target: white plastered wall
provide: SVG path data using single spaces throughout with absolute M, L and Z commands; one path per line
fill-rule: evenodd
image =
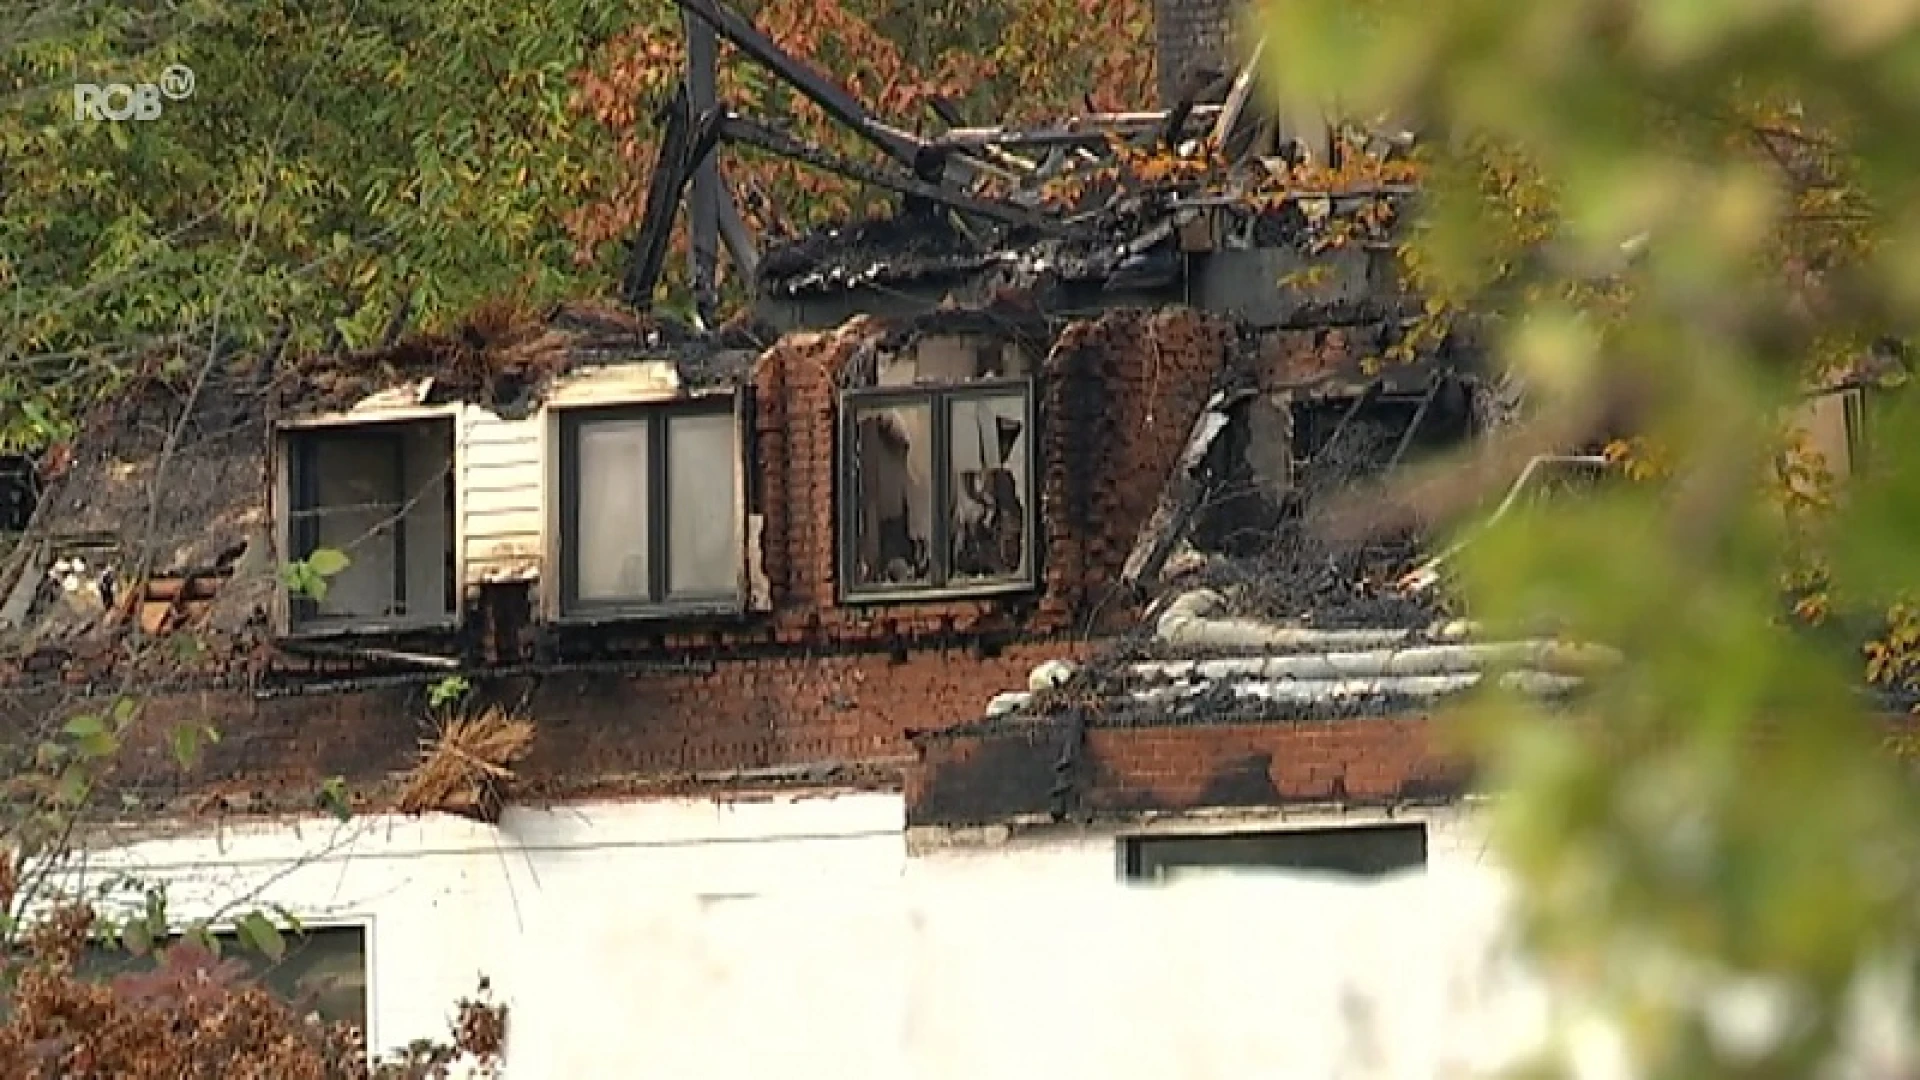
M 1007 966 L 1008 1007 L 1035 1008 L 1053 993 L 1035 964 L 1080 986 L 1112 984 L 1100 993 L 1134 993 L 1102 950 L 1168 964 L 1165 947 L 1127 940 L 1152 907 L 1117 898 L 1149 891 L 1121 886 L 1119 847 L 1122 834 L 1367 825 L 1388 819 L 1379 812 L 1210 815 L 1133 826 L 904 833 L 901 797 L 887 793 L 732 800 L 600 802 L 553 809 L 509 809 L 499 829 L 445 816 L 307 820 L 126 836 L 88 859 L 93 881 L 121 869 L 167 885 L 173 912 L 183 920 L 254 905 L 282 905 L 310 924 L 358 923 L 368 930 L 370 1040 L 379 1047 L 445 1035 L 451 1006 L 486 976 L 512 1013 L 513 1077 L 625 1076 L 617 1064 L 638 1054 L 654 1064 L 648 1075 L 688 1078 L 746 1076 L 784 1054 L 781 1076 L 1008 1075 L 1010 1049 L 998 1043 L 926 1072 L 956 1041 L 985 1040 L 1008 1019 L 978 1009 L 996 963 Z M 1405 810 L 1392 819 L 1427 822 L 1430 869 L 1449 879 L 1472 873 L 1485 856 L 1470 810 Z M 1348 901 L 1375 887 L 1308 880 L 1298 913 L 1273 916 L 1310 925 L 1330 906 L 1360 943 L 1396 941 L 1392 916 Z M 1255 951 L 1298 966 L 1295 1009 L 1319 1008 L 1336 983 L 1311 971 L 1331 937 L 1288 931 Z M 1156 986 L 1184 1039 L 1211 1023 L 1178 982 Z M 1086 1038 L 1098 1016 L 1077 1005 L 1062 1031 Z M 1168 924 L 1168 943 L 1203 930 Z M 1112 1009 L 1145 1007 L 1095 994 Z M 1186 882 L 1157 893 L 1189 895 Z

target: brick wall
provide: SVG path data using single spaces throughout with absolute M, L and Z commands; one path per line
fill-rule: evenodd
M 901 660 L 876 652 L 747 656 L 680 671 L 646 673 L 580 672 L 502 680 L 481 686 L 482 699 L 519 706 L 538 723 L 537 741 L 518 771 L 520 797 L 536 800 L 695 786 L 699 775 L 838 763 L 847 771 L 824 779 L 893 783 L 911 748 L 906 734 L 971 721 L 993 694 L 1024 686 L 1031 667 L 1053 657 L 1081 658 L 1090 646 L 1043 642 L 1012 646 L 991 657 L 961 648 L 910 651 Z M 133 743 L 119 765 L 116 787 L 139 794 L 154 811 L 207 808 L 268 812 L 310 805 L 327 777 L 343 776 L 353 790 L 378 798 L 411 762 L 419 740 L 429 734 L 426 684 L 268 697 L 237 689 L 146 695 Z M 212 723 L 222 732 L 189 775 L 175 763 L 167 736 L 178 725 Z M 51 692 L 37 699 L 12 699 L 8 710 L 60 716 L 67 709 L 109 707 L 110 700 L 72 700 Z
M 843 606 L 836 595 L 837 390 L 849 365 L 891 331 L 868 319 L 833 332 L 790 336 L 761 358 L 755 373 L 755 512 L 764 515 L 763 563 L 774 611 L 742 620 L 576 632 L 538 676 L 469 674 L 490 699 L 526 706 L 541 728 L 521 777 L 531 795 L 571 796 L 675 774 L 899 759 L 911 752 L 905 734 L 973 721 L 995 693 L 1024 687 L 1029 669 L 1047 658 L 1084 656 L 1092 638 L 1135 619 L 1131 598 L 1115 594 L 1119 571 L 1202 405 L 1238 348 L 1231 326 L 1189 311 L 1118 312 L 1066 328 L 1041 366 L 1038 388 L 1041 587 L 1033 594 L 978 600 Z M 165 801 L 190 791 L 246 805 L 280 806 L 339 774 L 360 788 L 381 786 L 408 763 L 424 731 L 426 677 L 400 687 L 356 683 L 342 663 L 276 655 L 237 638 L 206 641 L 191 661 L 162 645 L 146 654 L 175 676 L 191 669 L 206 688 L 148 695 L 147 743 L 131 751 L 122 781 Z M 0 661 L 0 685 L 43 684 L 48 693 L 0 699 L 0 719 L 30 723 L 119 678 L 120 648 L 105 638 L 17 661 Z M 211 723 L 223 733 L 191 779 L 174 768 L 163 734 L 180 723 Z M 286 696 L 256 698 L 252 686 L 271 686 Z M 501 665 L 526 659 L 489 648 Z M 419 651 L 444 652 L 447 644 L 427 642 Z M 640 673 L 636 664 L 682 669 Z
M 1238 65 L 1232 43 L 1235 35 L 1234 20 L 1243 7 L 1246 0 L 1155 0 L 1154 7 L 1158 81 L 1162 104 L 1170 106 L 1177 97 L 1188 72 L 1203 66 L 1227 72 Z
M 757 458 L 760 463 L 760 511 L 765 514 L 764 564 L 776 611 L 770 629 L 780 644 L 873 642 L 961 633 L 1011 631 L 1037 635 L 1092 630 L 1098 618 L 1125 619 L 1128 604 L 1107 604 L 1123 563 L 1201 409 L 1238 345 L 1230 325 L 1191 311 L 1118 312 L 1065 328 L 1042 365 L 1037 393 L 1042 432 L 1038 445 L 1041 588 L 1037 597 L 975 601 L 841 605 L 836 594 L 837 389 L 848 366 L 884 336 L 879 324 L 862 318 L 834 332 L 792 335 L 766 354 L 755 373 Z
M 1069 816 L 1326 803 L 1380 804 L 1456 797 L 1466 789 L 1465 763 L 1442 752 L 1434 743 L 1433 718 L 1423 714 L 1262 723 L 1074 728 L 1070 718 L 935 734 L 918 741 L 918 758 L 907 774 L 908 825 L 978 825 L 1036 814 L 1063 813 Z

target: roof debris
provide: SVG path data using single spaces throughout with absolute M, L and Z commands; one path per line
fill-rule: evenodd
M 768 118 L 744 115 L 717 101 L 697 112 L 692 88 L 712 85 L 711 50 L 690 48 L 688 78 L 667 108 L 667 132 L 623 286 L 629 304 L 647 309 L 658 284 L 669 234 L 686 186 L 720 144 L 739 144 L 775 154 L 903 196 L 901 212 L 892 219 L 829 228 L 749 258 L 760 297 L 790 300 L 877 285 L 954 284 L 970 279 L 1007 287 L 1061 282 L 1117 291 L 1168 284 L 1179 270 L 1168 265 L 1182 252 L 1266 248 L 1319 252 L 1340 245 L 1384 242 L 1398 218 L 1399 201 L 1412 193 L 1411 137 L 1384 139 L 1342 130 L 1325 139 L 1302 139 L 1255 102 L 1259 51 L 1235 77 L 1195 86 L 1170 109 L 1073 117 L 1035 128 L 963 125 L 951 109 L 941 110 L 948 129 L 926 136 L 887 123 L 824 74 L 784 51 L 749 19 L 716 0 L 678 0 L 682 8 L 880 152 L 879 162 L 857 161 L 812 145 Z M 690 207 L 695 234 L 713 236 L 739 217 L 728 192 Z

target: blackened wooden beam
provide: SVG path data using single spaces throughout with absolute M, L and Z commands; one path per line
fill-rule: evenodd
M 841 87 L 803 61 L 787 53 L 748 20 L 718 0 L 677 0 L 680 6 L 711 26 L 717 33 L 784 80 L 836 119 L 896 160 L 912 168 L 928 148 L 923 140 L 879 123 L 859 101 Z
M 637 310 L 649 310 L 663 266 L 678 205 L 688 179 L 687 159 L 693 136 L 693 126 L 687 89 L 683 83 L 669 104 L 660 148 L 649 184 L 647 202 L 630 253 L 622 285 L 623 300 Z
M 712 155 L 707 155 L 693 167 L 688 205 L 690 237 L 690 277 L 696 309 L 704 320 L 711 318 L 717 305 L 716 282 L 720 226 L 720 186 L 717 166 Z M 692 116 L 706 116 L 717 107 L 717 43 L 713 27 L 688 13 L 683 13 L 688 45 L 687 85 Z
M 1008 204 L 978 198 L 912 177 L 904 176 L 843 158 L 759 120 L 730 113 L 720 122 L 721 135 L 730 141 L 742 143 L 874 186 L 942 205 L 960 211 L 1053 234 L 1066 230 L 1057 219 Z
M 731 191 L 724 183 L 719 186 L 719 196 L 717 202 L 718 225 L 720 236 L 739 273 L 750 279 L 757 272 L 758 254 L 752 235 L 742 216 Z

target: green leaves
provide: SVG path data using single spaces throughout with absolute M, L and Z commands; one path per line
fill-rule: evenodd
M 289 562 L 282 569 L 282 579 L 292 595 L 317 601 L 324 600 L 328 588 L 327 579 L 345 570 L 352 563 L 347 555 L 337 549 L 321 548 L 311 553 L 306 559 Z
M 116 724 L 110 728 L 110 720 L 97 714 L 88 713 L 73 717 L 63 726 L 63 732 L 71 741 L 72 750 L 83 759 L 93 761 L 112 757 L 120 746 L 119 733 L 125 729 L 125 724 Z
M 543 303 L 563 292 L 598 291 L 608 268 L 575 264 L 559 227 L 566 208 L 546 181 L 561 160 L 585 158 L 598 172 L 615 173 L 603 132 L 567 108 L 568 81 L 538 75 L 577 68 L 625 13 L 616 5 L 566 0 L 531 20 L 502 1 L 416 5 L 386 0 L 324 0 L 317 6 L 273 0 L 261 4 L 172 5 L 145 13 L 138 27 L 118 20 L 49 20 L 34 44 L 0 54 L 0 83 L 19 96 L 0 115 L 0 157 L 9 162 L 5 213 L 0 215 L 0 282 L 9 298 L 0 326 L 0 453 L 57 439 L 77 411 L 115 387 L 129 366 L 113 359 L 208 339 L 214 311 L 242 346 L 263 346 L 280 316 L 293 320 L 295 351 L 318 348 L 332 321 L 389 305 L 391 267 L 429 268 L 442 287 L 418 306 L 416 323 L 431 326 L 458 316 L 536 267 Z M 187 62 L 197 74 L 195 94 L 145 122 L 75 122 L 70 87 L 77 70 L 139 81 L 172 62 Z M 455 140 L 488 150 L 426 201 L 409 189 L 424 171 L 420 152 Z M 511 221 L 533 226 L 503 230 L 473 224 Z
M 1563 713 L 1506 700 L 1475 707 L 1462 729 L 1499 789 L 1501 854 L 1525 886 L 1525 929 L 1573 993 L 1613 1007 L 1634 1073 L 1652 1077 L 1803 1076 L 1831 1045 L 1847 982 L 1884 942 L 1920 937 L 1920 884 L 1906 868 L 1920 855 L 1920 789 L 1876 737 L 1885 718 L 1864 708 L 1863 673 L 1909 689 L 1920 652 L 1920 622 L 1894 600 L 1920 593 L 1920 395 L 1899 390 L 1869 411 L 1867 469 L 1834 494 L 1786 491 L 1775 433 L 1802 392 L 1862 366 L 1868 344 L 1920 327 L 1920 156 L 1909 133 L 1920 119 L 1920 97 L 1907 92 L 1920 51 L 1920 7 L 1908 0 L 1881 3 L 1454 0 L 1287 0 L 1269 38 L 1275 70 L 1292 90 L 1417 118 L 1428 132 L 1427 199 L 1403 264 L 1417 289 L 1492 326 L 1503 364 L 1520 369 L 1534 416 L 1490 457 L 1593 439 L 1654 447 L 1629 490 L 1520 510 L 1463 553 L 1469 614 L 1491 625 L 1540 627 L 1621 647 L 1629 663 Z M 1700 994 L 1672 992 L 1674 966 L 1789 982 L 1807 992 L 1799 1020 L 1763 1062 L 1726 1059 L 1700 1029 Z M 1782 577 L 1824 590 L 1828 565 L 1835 597 L 1828 633 L 1870 611 L 1870 664 L 1790 625 Z
M 344 823 L 352 818 L 351 800 L 344 777 L 334 776 L 324 781 L 317 796 L 318 804 L 337 820 Z
M 429 706 L 438 709 L 456 703 L 467 695 L 472 689 L 470 681 L 462 676 L 448 676 L 434 683 L 429 689 Z
M 323 578 L 333 576 L 345 570 L 350 564 L 349 558 L 342 552 L 335 549 L 322 548 L 314 551 L 306 561 L 309 568 L 316 574 Z
M 235 924 L 236 932 L 243 943 L 273 961 L 278 961 L 286 952 L 286 943 L 280 931 L 268 917 L 258 911 L 245 914 Z
M 220 737 L 218 730 L 207 724 L 188 724 L 175 727 L 171 732 L 170 743 L 173 756 L 182 771 L 190 772 L 197 768 L 205 745 L 218 742 Z

